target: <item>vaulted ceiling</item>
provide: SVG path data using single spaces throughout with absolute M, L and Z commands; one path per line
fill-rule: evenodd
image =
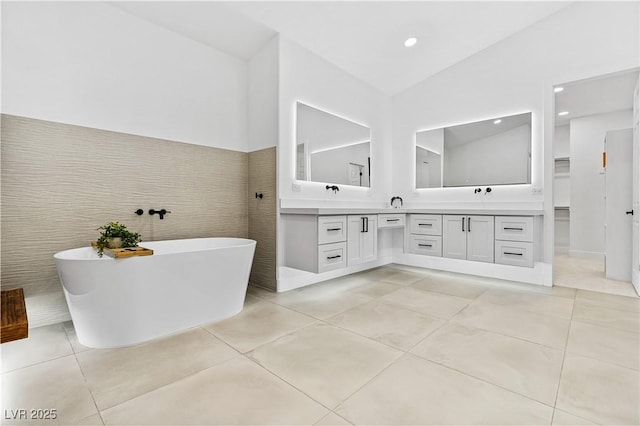
M 430 76 L 508 37 L 571 4 L 567 2 L 543 1 L 406 1 L 221 1 L 160 1 L 128 2 L 107 3 L 129 13 L 242 59 L 248 60 L 273 36 L 279 33 L 327 60 L 384 93 L 394 95 Z M 408 37 L 417 37 L 418 43 L 409 49 L 403 45 Z

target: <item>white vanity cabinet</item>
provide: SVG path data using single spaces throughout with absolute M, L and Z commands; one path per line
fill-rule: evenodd
M 408 245 L 410 253 L 432 256 L 442 256 L 442 215 L 426 214 L 411 214 L 409 218 L 409 238 Z
M 282 225 L 285 241 L 285 266 L 310 272 L 319 273 L 341 268 L 347 266 L 347 215 L 331 216 L 304 215 L 289 214 L 283 216 Z
M 533 242 L 534 232 L 534 224 L 533 217 L 523 217 L 497 216 L 495 222 L 495 263 L 516 266 L 533 267 L 534 259 L 534 246 Z
M 494 259 L 494 216 L 443 215 L 442 223 L 442 257 L 461 259 L 492 263 Z
M 378 215 L 348 215 L 347 220 L 347 266 L 351 266 L 376 260 L 378 251 L 377 230 L 377 223 Z

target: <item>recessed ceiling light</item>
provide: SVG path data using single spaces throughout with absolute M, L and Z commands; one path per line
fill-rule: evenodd
M 414 46 L 417 42 L 417 38 L 415 37 L 409 37 L 404 43 L 404 44 L 406 47 L 410 47 Z
M 558 115 L 561 116 L 565 116 L 569 114 L 569 112 L 567 111 L 561 111 L 563 112 L 559 112 Z
M 497 124 L 499 124 L 503 121 L 501 119 L 497 119 L 492 123 Z
M 563 87 L 559 86 L 554 88 L 554 93 L 558 93 L 563 91 L 564 89 Z

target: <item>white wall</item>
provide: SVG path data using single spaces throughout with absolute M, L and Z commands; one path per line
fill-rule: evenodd
M 632 128 L 632 110 L 627 110 L 575 119 L 570 121 L 570 150 L 571 154 L 570 193 L 570 235 L 569 254 L 573 256 L 585 256 L 603 258 L 605 234 L 604 230 L 605 218 L 605 183 L 602 165 L 602 153 L 604 149 L 604 141 L 606 132 L 610 130 Z
M 510 203 L 522 206 L 544 203 L 545 218 L 551 219 L 554 215 L 552 194 L 553 170 L 553 85 L 632 68 L 640 65 L 639 50 L 639 4 L 635 2 L 577 2 L 505 40 L 453 66 L 393 98 L 393 193 L 403 196 L 408 207 L 464 202 L 471 206 L 483 207 L 492 201 Z M 532 184 L 497 188 L 487 197 L 475 198 L 471 188 L 426 189 L 413 192 L 414 172 L 414 138 L 417 131 L 523 112 L 532 111 Z M 551 265 L 553 254 L 553 220 L 544 220 L 544 261 L 548 264 L 544 283 L 551 284 Z M 544 195 L 532 194 L 532 187 L 545 187 Z
M 103 2 L 2 2 L 2 112 L 9 114 L 228 149 L 247 151 L 247 63 L 238 59 L 128 14 Z
M 279 66 L 279 39 L 277 35 L 259 52 L 248 63 L 249 124 L 249 152 L 277 146 L 278 140 L 278 116 Z
M 383 207 L 388 205 L 391 192 L 391 172 L 389 159 L 391 154 L 391 103 L 389 97 L 379 92 L 342 70 L 284 37 L 280 35 L 280 130 L 278 150 L 279 170 L 279 196 L 283 206 L 321 207 L 326 206 L 364 206 Z M 371 188 L 343 187 L 336 193 L 325 190 L 325 183 L 295 181 L 296 150 L 295 146 L 296 126 L 294 121 L 297 101 L 307 104 L 371 128 Z

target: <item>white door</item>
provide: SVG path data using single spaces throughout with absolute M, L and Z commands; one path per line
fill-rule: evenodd
M 355 186 L 362 186 L 362 180 L 363 170 L 364 166 L 352 163 L 349 163 L 349 184 Z
M 364 263 L 376 260 L 377 258 L 377 215 L 365 216 L 365 231 L 361 235 L 361 246 L 362 262 Z
M 610 279 L 631 282 L 632 249 L 632 217 L 631 213 L 633 204 L 632 187 L 632 178 L 633 137 L 632 128 L 607 132 L 605 142 L 606 159 L 605 178 L 605 272 L 606 278 Z
M 467 259 L 466 227 L 467 229 L 466 216 L 458 215 L 443 215 L 442 245 L 443 253 L 443 257 L 461 259 Z
M 467 259 L 469 260 L 492 263 L 494 260 L 494 216 L 468 216 L 466 229 L 467 235 Z
M 639 128 L 640 124 L 640 78 L 639 78 L 634 91 L 633 126 L 633 169 L 632 196 L 633 202 L 632 207 L 633 211 L 632 226 L 633 230 L 632 241 L 632 261 L 631 268 L 632 282 L 635 288 L 636 293 L 640 295 L 640 132 Z

